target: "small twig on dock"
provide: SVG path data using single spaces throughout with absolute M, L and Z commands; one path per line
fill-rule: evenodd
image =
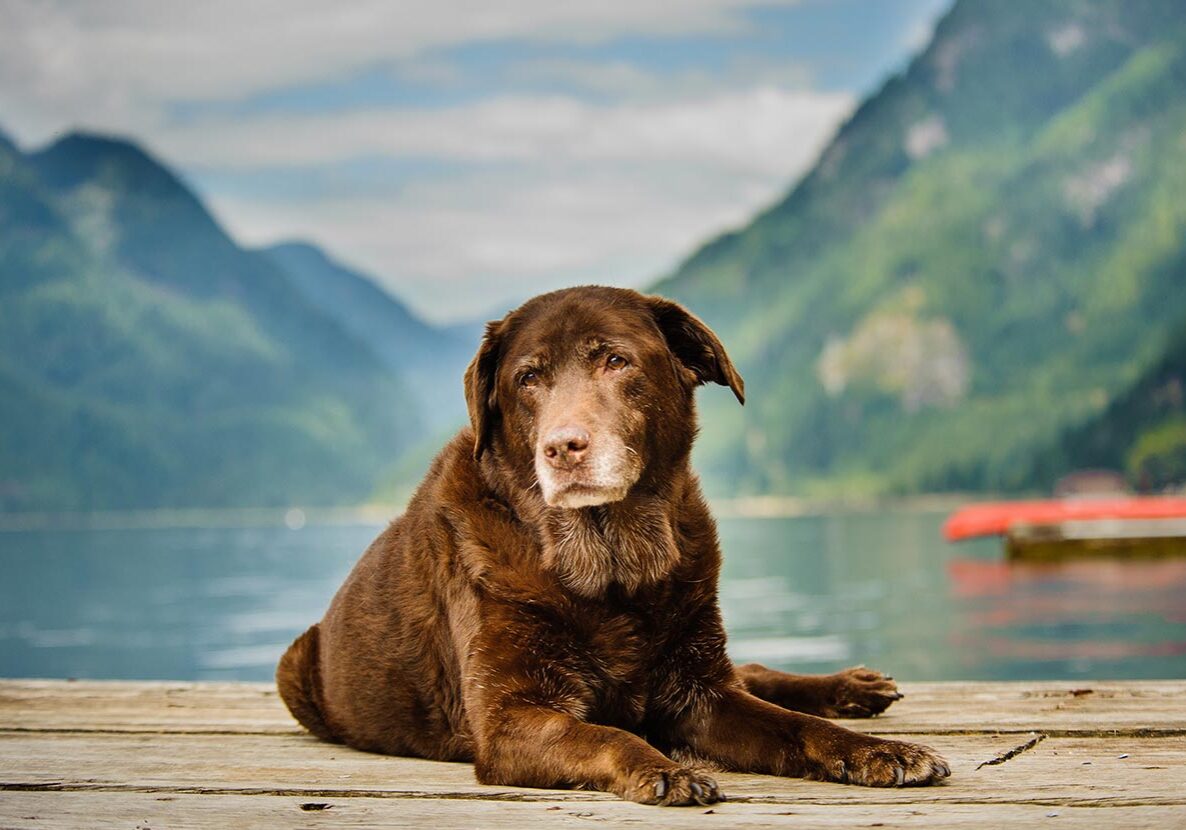
M 1046 738 L 1047 734 L 1036 734 L 1032 739 L 1008 751 L 993 758 L 980 763 L 976 768 L 976 771 L 987 765 L 999 765 L 1034 747 Z

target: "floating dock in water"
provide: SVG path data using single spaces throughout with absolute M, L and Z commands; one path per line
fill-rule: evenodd
M 1091 497 L 1027 501 L 994 502 L 971 504 L 957 510 L 948 517 L 943 528 L 945 538 L 954 541 L 989 535 L 1004 536 L 1006 554 L 1011 560 L 1048 561 L 1097 556 L 1131 558 L 1186 556 L 1186 498 L 1166 496 L 1126 496 L 1102 498 Z

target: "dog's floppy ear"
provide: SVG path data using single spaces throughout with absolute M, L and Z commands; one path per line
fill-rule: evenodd
M 744 381 L 732 363 L 719 339 L 708 326 L 679 304 L 659 297 L 647 297 L 655 320 L 670 349 L 683 365 L 695 374 L 699 383 L 713 382 L 730 388 L 740 403 L 744 405 Z
M 475 438 L 473 452 L 474 458 L 478 460 L 490 445 L 495 421 L 498 416 L 496 393 L 496 375 L 502 336 L 502 321 L 491 321 L 486 324 L 485 333 L 478 351 L 465 372 L 464 381 L 467 406 Z

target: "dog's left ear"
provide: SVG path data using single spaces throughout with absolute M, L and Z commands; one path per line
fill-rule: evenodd
M 493 430 L 498 414 L 496 395 L 496 375 L 502 336 L 502 321 L 491 321 L 486 324 L 485 334 L 478 351 L 465 372 L 464 379 L 466 401 L 474 436 L 473 456 L 477 461 L 489 447 L 492 441 Z
M 679 304 L 659 297 L 647 297 L 654 318 L 670 349 L 683 365 L 695 374 L 699 383 L 713 382 L 729 387 L 742 405 L 745 401 L 744 381 L 732 363 L 719 339 L 708 326 Z

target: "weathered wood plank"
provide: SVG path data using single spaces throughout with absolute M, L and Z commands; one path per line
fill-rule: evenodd
M 175 827 L 370 826 L 495 827 L 566 826 L 591 820 L 647 825 L 756 827 L 792 824 L 828 827 L 985 827 L 1010 822 L 1057 822 L 1061 825 L 1127 827 L 1186 827 L 1186 683 L 1179 681 L 1123 683 L 908 684 L 907 697 L 885 717 L 847 725 L 933 744 L 952 761 L 953 777 L 943 786 L 912 789 L 869 789 L 761 776 L 722 774 L 730 802 L 712 807 L 657 811 L 594 792 L 535 790 L 477 785 L 470 766 L 366 754 L 311 739 L 293 724 L 271 686 L 264 684 L 110 683 L 47 681 L 0 681 L 0 827 Z M 1027 744 L 1029 728 L 1050 736 L 1013 755 Z M 330 805 L 323 811 L 302 811 L 301 803 Z
M 885 715 L 867 723 L 869 732 L 897 731 L 921 733 L 988 732 L 1043 732 L 1050 735 L 1071 734 L 1141 734 L 1186 735 L 1186 682 L 1175 680 L 1157 681 L 1003 682 L 987 683 L 977 682 L 902 684 L 907 696 Z
M 0 728 L 11 729 L 95 731 L 288 733 L 296 734 L 302 731 L 286 710 L 273 684 L 103 681 L 0 680 Z
M 471 766 L 367 754 L 302 736 L 98 734 L 0 732 L 0 789 L 234 794 L 283 793 L 314 799 L 377 796 L 396 798 L 469 798 L 510 801 L 557 800 L 587 802 L 613 798 L 599 793 L 481 786 L 475 782 Z M 979 766 L 1017 746 L 1024 736 L 978 734 L 937 736 L 896 735 L 906 740 L 927 740 L 950 760 L 954 776 L 943 786 L 915 789 L 875 789 L 756 775 L 722 774 L 720 780 L 731 800 L 794 804 L 866 804 L 941 803 L 1186 806 L 1186 742 L 1179 739 L 1092 737 L 1049 738 L 1002 764 Z
M 1186 734 L 1186 681 L 997 683 L 904 683 L 906 699 L 894 705 L 886 715 L 869 721 L 845 721 L 846 725 L 874 733 L 1027 732 L 1037 730 L 1052 734 Z M 0 728 L 37 730 L 247 733 L 300 733 L 269 683 L 145 683 L 137 682 L 1 680 L 0 685 Z
M 197 795 L 158 795 L 143 793 L 58 793 L 49 801 L 40 793 L 7 792 L 0 799 L 0 827 L 45 830 L 86 828 L 121 830 L 192 827 L 231 828 L 238 830 L 284 827 L 309 828 L 400 827 L 469 828 L 589 827 L 589 822 L 642 827 L 696 828 L 702 830 L 745 827 L 898 828 L 951 828 L 973 830 L 1002 826 L 1103 827 L 1131 829 L 1179 827 L 1183 818 L 1180 808 L 1142 805 L 1099 808 L 1029 805 L 1000 805 L 988 812 L 980 804 L 804 804 L 782 805 L 731 802 L 707 808 L 656 808 L 609 800 L 576 804 L 556 801 L 518 802 L 360 798 L 315 800 L 289 796 Z M 301 804 L 327 805 L 321 810 L 303 810 Z

